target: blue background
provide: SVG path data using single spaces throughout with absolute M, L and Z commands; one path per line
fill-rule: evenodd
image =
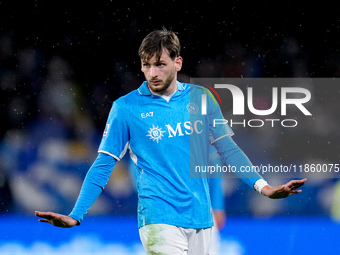
M 88 216 L 81 226 L 68 229 L 56 228 L 51 225 L 37 222 L 37 218 L 32 216 L 16 215 L 7 215 L 0 218 L 0 254 L 47 254 L 118 254 L 122 255 L 135 254 L 144 254 L 139 238 L 136 217 L 132 216 Z M 302 217 L 277 217 L 263 218 L 232 216 L 227 219 L 226 227 L 221 231 L 221 254 L 231 254 L 235 255 L 248 254 L 286 254 L 329 254 L 339 254 L 340 250 L 339 239 L 340 223 L 325 217 L 306 216 Z

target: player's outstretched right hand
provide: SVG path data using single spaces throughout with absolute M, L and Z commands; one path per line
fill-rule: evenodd
M 38 220 L 41 222 L 49 223 L 55 226 L 65 228 L 70 228 L 76 225 L 77 225 L 78 222 L 76 220 L 69 216 L 64 215 L 51 212 L 43 212 L 35 211 L 35 215 L 42 218 Z

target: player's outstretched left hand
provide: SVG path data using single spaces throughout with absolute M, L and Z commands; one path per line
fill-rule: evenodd
M 262 194 L 270 198 L 275 199 L 283 198 L 302 192 L 302 190 L 298 190 L 296 189 L 300 187 L 306 183 L 307 179 L 304 179 L 300 180 L 292 180 L 290 181 L 286 184 L 273 187 L 269 185 L 264 186 L 261 191 Z
M 42 218 L 38 220 L 41 222 L 49 223 L 55 226 L 65 228 L 70 228 L 76 225 L 77 225 L 78 222 L 76 220 L 69 216 L 64 215 L 51 212 L 43 212 L 35 211 L 35 215 Z

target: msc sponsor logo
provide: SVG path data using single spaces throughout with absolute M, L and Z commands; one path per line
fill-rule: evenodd
M 162 134 L 166 132 L 167 131 L 162 131 L 162 129 L 157 126 L 156 128 L 153 124 L 153 127 L 149 130 L 147 135 L 145 136 L 149 136 L 153 141 L 157 141 L 157 144 L 160 139 L 165 135 Z
M 165 127 L 167 130 L 167 138 L 171 138 L 179 136 L 190 135 L 194 133 L 201 134 L 203 131 L 203 121 L 201 120 L 197 120 L 194 122 L 188 121 L 184 122 L 180 122 L 174 125 L 166 124 Z M 149 136 L 152 140 L 157 142 L 158 144 L 159 140 L 161 140 L 164 135 L 163 133 L 166 133 L 166 131 L 162 131 L 162 129 L 157 126 L 156 128 L 154 124 L 149 130 L 147 135 L 145 136 Z

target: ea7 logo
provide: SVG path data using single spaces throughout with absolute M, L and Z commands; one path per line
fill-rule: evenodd
M 153 117 L 153 112 L 149 112 L 145 113 L 141 113 L 141 116 L 142 118 Z

